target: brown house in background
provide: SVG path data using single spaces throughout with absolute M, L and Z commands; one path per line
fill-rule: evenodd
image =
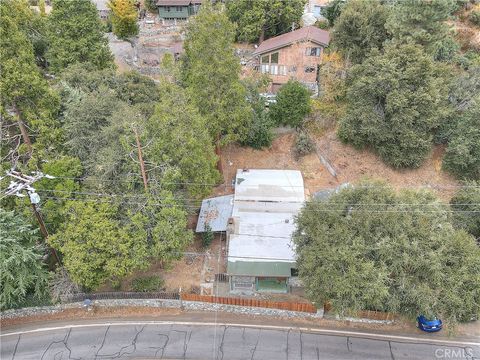
M 318 69 L 322 56 L 324 48 L 328 46 L 330 39 L 329 32 L 318 28 L 314 26 L 308 26 L 267 40 L 261 43 L 255 51 L 253 55 L 257 57 L 258 63 L 258 71 L 265 74 L 269 74 L 272 80 L 272 92 L 275 92 L 290 79 L 294 79 L 302 83 L 313 91 L 317 91 Z

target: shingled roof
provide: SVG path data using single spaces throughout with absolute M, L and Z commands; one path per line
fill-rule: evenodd
M 257 49 L 255 50 L 254 55 L 258 55 L 291 45 L 292 44 L 301 41 L 311 41 L 320 45 L 328 46 L 330 38 L 329 32 L 318 28 L 314 26 L 307 26 L 294 31 L 283 34 L 269 39 L 261 43 Z

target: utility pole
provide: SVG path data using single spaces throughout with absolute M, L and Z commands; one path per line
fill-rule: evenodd
M 5 174 L 13 179 L 4 194 L 8 196 L 14 195 L 18 197 L 25 197 L 25 195 L 21 193 L 23 190 L 27 190 L 31 205 L 36 219 L 39 224 L 40 230 L 46 242 L 49 235 L 40 212 L 38 211 L 37 204 L 41 201 L 39 196 L 31 185 L 35 182 L 45 177 L 46 178 L 51 179 L 55 177 L 38 172 L 34 172 L 33 176 L 25 175 L 17 171 L 11 170 Z M 48 247 L 52 255 L 60 266 L 61 264 L 60 259 L 55 249 L 51 247 Z
M 144 185 L 145 190 L 147 193 L 148 189 L 148 180 L 145 168 L 145 164 L 144 162 L 142 153 L 142 149 L 138 132 L 135 126 L 133 126 L 133 131 L 135 135 L 136 142 L 138 153 L 138 157 L 140 164 L 141 173 Z
M 18 109 L 16 105 L 13 105 L 13 107 L 12 111 L 8 111 L 11 112 L 9 113 L 16 116 L 17 118 L 17 123 L 19 127 L 21 134 L 25 144 L 26 144 L 30 155 L 32 154 L 33 150 L 31 141 L 29 137 L 27 129 L 22 119 L 21 111 Z

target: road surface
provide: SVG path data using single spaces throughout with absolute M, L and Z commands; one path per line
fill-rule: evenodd
M 81 323 L 48 327 L 48 323 L 39 328 L 18 329 L 1 332 L 1 359 L 56 359 L 202 359 L 226 360 L 245 359 L 277 360 L 312 359 L 326 359 L 330 360 L 343 359 L 367 360 L 380 359 L 480 359 L 480 342 L 431 339 L 337 330 L 328 330 L 278 326 L 164 321 L 122 321 L 105 323 L 98 321 L 94 323 Z

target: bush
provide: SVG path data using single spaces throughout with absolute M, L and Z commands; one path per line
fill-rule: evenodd
M 205 227 L 205 231 L 202 235 L 202 243 L 203 247 L 209 247 L 211 244 L 214 238 L 214 235 L 211 228 L 209 224 L 206 224 Z
M 317 27 L 321 29 L 325 30 L 329 28 L 329 24 L 328 21 L 324 20 L 319 20 L 315 23 L 316 27 Z
M 282 125 L 287 125 L 296 128 L 298 128 L 302 125 L 305 118 L 311 111 L 310 94 L 309 90 L 303 86 L 299 81 L 289 80 L 286 84 L 281 87 L 277 94 L 276 103 L 271 105 L 270 117 L 275 124 Z
M 156 275 L 140 277 L 133 280 L 131 286 L 132 290 L 136 292 L 155 292 L 160 290 L 164 287 L 164 283 L 163 279 Z
M 294 152 L 297 157 L 299 157 L 307 155 L 311 153 L 315 150 L 315 145 L 310 138 L 305 132 L 301 132 L 297 134 L 297 136 L 296 141 L 294 147 Z
M 241 143 L 256 149 L 260 149 L 266 147 L 270 147 L 273 139 L 274 135 L 272 131 L 273 124 L 271 120 L 265 112 L 259 115 L 255 114 L 254 118 L 249 129 L 246 139 Z
M 453 213 L 453 223 L 458 229 L 463 229 L 473 235 L 480 243 L 480 181 L 468 181 L 463 184 L 464 186 L 453 197 L 450 202 Z
M 157 13 L 158 9 L 156 5 L 157 0 L 145 0 L 144 3 L 145 6 L 148 11 L 152 13 Z
M 461 114 L 456 123 L 456 127 L 453 129 L 449 139 L 447 150 L 443 160 L 443 165 L 445 169 L 461 179 L 470 179 L 474 180 L 480 178 L 480 101 L 471 106 L 468 110 Z
M 468 18 L 470 22 L 476 26 L 479 26 L 480 28 L 480 10 L 475 10 L 470 13 Z

